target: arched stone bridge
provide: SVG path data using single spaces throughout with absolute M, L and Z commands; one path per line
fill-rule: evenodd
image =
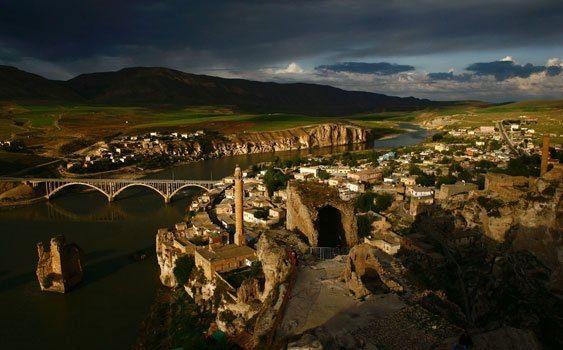
M 146 187 L 160 194 L 164 198 L 165 203 L 169 203 L 174 195 L 186 187 L 198 187 L 209 191 L 220 181 L 202 180 L 171 180 L 149 179 L 137 179 L 133 180 L 123 179 L 92 179 L 78 178 L 72 179 L 22 178 L 20 179 L 1 179 L 3 180 L 27 182 L 35 186 L 44 184 L 45 188 L 45 197 L 48 199 L 62 189 L 73 185 L 83 186 L 92 188 L 100 192 L 106 196 L 110 202 L 114 200 L 117 195 L 127 188 L 135 186 L 139 186 Z

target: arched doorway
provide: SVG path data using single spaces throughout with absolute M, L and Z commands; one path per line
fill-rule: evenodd
M 318 247 L 347 247 L 346 237 L 344 228 L 342 222 L 341 211 L 329 205 L 327 205 L 318 210 L 317 224 L 318 236 Z

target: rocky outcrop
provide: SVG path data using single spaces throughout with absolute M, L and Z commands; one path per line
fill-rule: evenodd
M 173 272 L 175 266 L 175 262 L 180 256 L 184 255 L 181 251 L 173 246 L 174 238 L 174 232 L 167 229 L 159 229 L 156 236 L 156 253 L 157 259 L 160 269 L 160 280 L 162 284 L 168 287 L 173 287 L 177 285 L 177 281 Z
M 398 272 L 392 264 L 392 257 L 366 243 L 363 243 L 352 248 L 346 259 L 346 265 L 342 277 L 353 294 L 358 298 L 366 296 L 373 293 L 390 291 L 398 293 L 404 292 L 404 287 L 399 281 L 399 277 Z
M 66 243 L 65 237 L 61 235 L 50 239 L 50 246 L 46 246 L 41 242 L 37 244 L 38 255 L 39 257 L 36 273 L 42 291 L 49 291 L 61 293 L 66 293 L 73 287 L 82 281 L 83 276 L 82 253 L 78 245 Z
M 297 230 L 306 236 L 311 246 L 319 246 L 319 225 L 318 221 L 319 211 L 323 208 L 329 206 L 334 208 L 339 211 L 342 227 L 344 231 L 347 246 L 352 247 L 358 242 L 357 229 L 357 223 L 355 213 L 354 203 L 349 201 L 343 201 L 339 196 L 337 191 L 333 188 L 317 183 L 306 183 L 293 181 L 288 184 L 287 189 L 287 199 L 286 204 L 287 208 L 286 227 L 289 230 Z
M 332 123 L 327 123 L 306 127 L 301 127 L 277 131 L 244 133 L 231 136 L 224 141 L 214 142 L 213 147 L 216 152 L 222 155 L 234 155 L 269 152 L 293 150 L 317 147 L 336 146 L 367 142 L 370 136 L 369 131 L 366 129 L 351 125 Z

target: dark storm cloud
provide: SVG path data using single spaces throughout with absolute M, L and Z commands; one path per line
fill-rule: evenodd
M 438 0 L 366 1 L 311 0 L 307 1 L 259 1 L 227 0 L 220 1 L 76 0 L 2 0 L 0 4 L 0 55 L 7 50 L 19 56 L 58 64 L 73 72 L 115 68 L 125 65 L 167 65 L 186 70 L 206 67 L 251 69 L 291 61 L 321 57 L 328 63 L 372 56 L 402 56 L 474 50 L 560 45 L 563 34 L 563 2 L 556 0 L 499 0 L 443 1 Z M 17 58 L 10 57 L 8 62 L 17 62 Z M 7 62 L 8 58 L 0 56 L 0 61 Z
M 437 72 L 435 73 L 429 73 L 427 74 L 427 78 L 432 81 L 438 81 L 443 80 L 461 82 L 467 82 L 471 80 L 471 74 L 465 73 L 464 73 L 457 75 L 452 72 Z
M 515 77 L 526 78 L 535 73 L 546 72 L 548 75 L 553 76 L 558 75 L 561 71 L 561 67 L 555 66 L 548 67 L 540 65 L 537 66 L 529 63 L 524 65 L 519 65 L 512 61 L 493 61 L 495 62 L 475 63 L 470 65 L 465 69 L 472 72 L 476 75 L 487 76 L 494 76 L 496 80 L 500 81 Z
M 477 75 L 486 75 L 493 76 L 498 80 L 504 80 L 515 77 L 527 78 L 532 74 L 541 72 L 545 70 L 545 66 L 535 66 L 531 64 L 519 65 L 511 61 L 493 61 L 495 62 L 476 63 L 469 65 L 466 69 L 473 72 Z
M 329 65 L 322 65 L 315 67 L 315 70 L 322 71 L 342 72 L 366 74 L 371 74 L 390 75 L 408 71 L 413 71 L 415 68 L 409 65 L 402 65 L 384 62 L 375 63 L 357 62 L 343 62 Z

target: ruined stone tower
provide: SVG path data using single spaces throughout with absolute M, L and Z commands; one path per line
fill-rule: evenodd
M 236 224 L 234 240 L 234 244 L 241 246 L 246 244 L 246 241 L 244 233 L 243 220 L 243 208 L 244 190 L 243 185 L 242 172 L 238 164 L 235 169 L 234 175 L 235 197 L 235 216 Z
M 541 159 L 540 176 L 542 176 L 547 172 L 549 157 L 549 144 L 550 142 L 549 135 L 545 134 L 543 136 L 543 141 Z
M 64 236 L 60 235 L 52 238 L 48 246 L 41 242 L 37 243 L 37 249 L 39 258 L 36 273 L 42 291 L 49 291 L 65 293 L 82 280 L 83 276 L 82 264 L 81 259 L 82 253 L 80 249 L 77 245 L 67 243 Z

